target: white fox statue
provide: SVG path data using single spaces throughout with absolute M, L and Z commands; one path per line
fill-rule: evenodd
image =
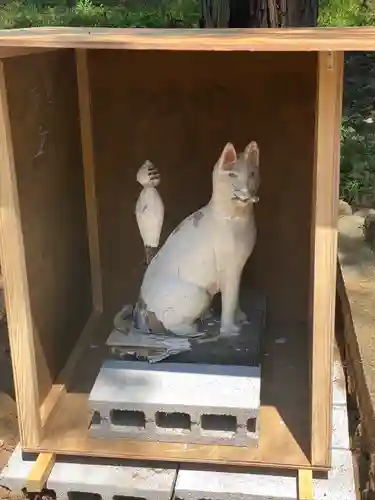
M 241 322 L 246 319 L 239 306 L 239 293 L 241 276 L 245 264 L 253 250 L 257 234 L 254 213 L 254 205 L 258 200 L 257 191 L 260 183 L 259 164 L 259 149 L 255 141 L 249 143 L 244 152 L 238 156 L 232 143 L 227 143 L 213 170 L 213 187 L 212 196 L 208 204 L 185 219 L 171 234 L 155 256 L 150 260 L 141 285 L 140 297 L 134 312 L 135 325 L 138 330 L 155 334 L 169 332 L 175 335 L 187 338 L 195 338 L 203 335 L 198 329 L 198 321 L 204 317 L 208 310 L 215 294 L 221 293 L 221 314 L 220 335 L 227 336 L 239 334 Z

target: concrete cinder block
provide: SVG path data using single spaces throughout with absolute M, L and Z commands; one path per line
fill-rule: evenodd
M 99 464 L 88 464 L 57 462 L 53 468 L 47 483 L 47 488 L 55 491 L 57 498 L 67 498 L 68 494 L 76 492 L 85 493 L 93 493 L 101 496 L 102 500 L 111 500 L 116 496 L 129 497 L 150 500 L 171 500 L 176 476 L 176 468 L 151 468 L 147 467 Z
M 258 429 L 256 432 L 256 437 L 253 437 L 254 432 L 250 434 L 244 427 L 237 427 L 236 432 L 227 430 L 207 432 L 202 431 L 197 424 L 191 424 L 190 429 L 185 429 L 177 426 L 180 424 L 177 422 L 174 427 L 161 429 L 153 422 L 147 422 L 143 432 L 137 430 L 134 432 L 123 427 L 110 425 L 107 419 L 103 419 L 102 424 L 91 424 L 89 431 L 90 437 L 102 439 L 115 438 L 136 439 L 142 441 L 152 441 L 192 443 L 201 444 L 219 444 L 224 445 L 247 446 L 251 445 L 256 446 L 258 443 Z M 223 422 L 225 426 L 225 416 Z
M 292 477 L 285 477 L 281 475 L 228 472 L 193 470 L 181 468 L 178 473 L 175 489 L 175 496 L 176 500 L 260 500 L 297 500 L 297 485 L 296 476 Z
M 346 406 L 334 406 L 332 412 L 332 448 L 334 449 L 349 450 L 350 448 L 349 428 L 348 417 L 348 412 Z
M 201 470 L 192 470 L 181 468 L 178 473 L 175 489 L 175 498 L 181 500 L 297 500 L 298 496 L 297 475 L 286 476 L 279 474 L 276 470 L 268 474 L 224 472 Z M 349 450 L 332 450 L 332 468 L 326 479 L 313 479 L 314 500 L 356 500 L 352 458 Z
M 314 500 L 357 500 L 356 492 L 352 454 L 350 450 L 332 449 L 332 467 L 328 474 L 328 479 L 314 479 L 313 483 L 314 493 Z
M 338 406 L 340 405 L 345 406 L 347 405 L 347 401 L 346 384 L 344 371 L 340 360 L 335 360 L 333 364 L 333 395 L 332 399 L 333 405 Z
M 171 500 L 177 472 L 175 466 L 171 465 L 167 468 L 144 466 L 121 462 L 114 464 L 108 460 L 98 460 L 85 463 L 82 457 L 71 457 L 69 461 L 57 461 L 54 465 L 47 481 L 46 487 L 54 491 L 57 498 L 67 498 L 70 493 L 93 493 L 101 496 L 102 500 L 112 500 L 114 496 L 132 497 L 147 500 Z M 0 475 L 0 484 L 10 489 L 15 493 L 20 493 L 25 486 L 26 481 L 34 462 L 23 460 L 20 444 L 18 445 L 11 456 L 7 465 Z
M 165 441 L 216 444 L 228 444 L 241 446 L 256 445 L 258 438 L 258 417 L 260 402 L 260 367 L 212 365 L 181 363 L 150 364 L 145 362 L 131 361 L 107 360 L 103 364 L 89 398 L 90 407 L 94 411 L 95 418 L 90 428 L 90 434 L 94 437 L 116 437 Z
M 276 470 L 268 474 L 258 474 L 250 472 L 243 474 L 235 472 L 225 472 L 194 470 L 181 466 L 177 478 L 175 490 L 175 498 L 182 500 L 287 500 L 291 499 L 297 500 L 297 476 L 282 476 Z M 334 379 L 340 383 L 333 406 L 332 433 L 332 467 L 325 479 L 313 479 L 314 500 L 356 500 L 356 495 L 352 455 L 350 451 L 348 421 L 348 414 L 346 404 L 346 393 L 342 394 L 342 380 L 343 374 L 342 367 L 335 362 Z
M 191 364 L 181 363 L 150 364 L 146 362 L 134 361 L 107 360 L 103 364 L 89 398 L 90 404 L 102 404 L 109 405 L 108 401 L 115 403 L 119 409 L 132 409 L 136 406 L 160 410 L 160 403 L 172 411 L 176 408 L 191 408 L 190 414 L 200 416 L 202 407 L 214 413 L 244 415 L 246 421 L 248 413 L 258 409 L 260 402 L 260 367 Z M 202 393 L 202 389 L 210 389 Z
M 347 402 L 346 383 L 344 371 L 342 364 L 338 357 L 334 360 L 333 367 L 333 395 L 332 402 L 333 406 L 332 411 L 332 448 L 346 450 L 350 449 L 349 429 Z
M 22 450 L 20 445 L 17 446 L 10 457 L 7 464 L 1 472 L 0 475 L 0 485 L 3 486 L 16 493 L 20 493 L 25 486 L 26 479 L 28 476 L 32 468 L 34 461 L 24 461 L 22 458 Z

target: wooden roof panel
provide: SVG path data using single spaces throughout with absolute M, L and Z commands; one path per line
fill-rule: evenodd
M 0 30 L 0 47 L 86 48 L 107 49 L 156 50 L 215 51 L 370 51 L 375 50 L 375 28 L 369 27 L 325 28 L 251 29 L 218 29 L 214 30 L 194 29 L 155 29 L 133 28 L 124 29 L 116 28 L 78 28 L 54 27 L 52 28 L 29 28 L 17 30 Z

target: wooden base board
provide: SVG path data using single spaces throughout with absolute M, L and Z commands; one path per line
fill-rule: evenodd
M 60 396 L 46 420 L 43 430 L 43 440 L 37 448 L 23 450 L 36 453 L 46 452 L 64 455 L 74 455 L 141 460 L 188 462 L 260 467 L 272 467 L 284 469 L 302 469 L 327 470 L 330 464 L 314 468 L 309 461 L 311 431 L 309 423 L 310 407 L 309 372 L 309 347 L 307 326 L 299 324 L 289 325 L 269 325 L 266 331 L 262 361 L 262 386 L 260 420 L 260 443 L 257 449 L 221 446 L 129 441 L 122 439 L 110 440 L 89 438 L 88 430 L 92 415 L 88 405 L 88 396 L 103 361 L 108 354 L 108 347 L 104 344 L 112 325 L 111 319 L 102 314 L 92 335 L 83 335 L 79 346 L 75 349 L 76 363 L 69 373 L 65 370 L 64 389 L 59 391 Z M 56 398 L 56 390 L 52 387 L 51 398 Z

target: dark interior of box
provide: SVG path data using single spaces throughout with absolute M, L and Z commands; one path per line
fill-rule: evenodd
M 165 204 L 164 239 L 184 217 L 209 201 L 211 193 L 212 169 L 226 142 L 231 140 L 240 152 L 252 139 L 258 142 L 261 154 L 260 166 L 261 178 L 260 202 L 256 207 L 258 240 L 244 275 L 244 282 L 262 288 L 268 297 L 268 321 L 301 322 L 307 319 L 310 259 L 310 221 L 311 217 L 315 87 L 313 54 L 225 53 L 191 53 L 128 51 L 92 51 L 89 60 L 100 233 L 100 249 L 102 261 L 105 307 L 115 311 L 124 303 L 136 300 L 142 273 L 143 249 L 134 214 L 135 203 L 141 188 L 136 181 L 136 171 L 147 158 L 156 164 L 161 173 L 160 192 Z
M 313 174 L 316 53 L 181 52 L 106 50 L 91 50 L 88 59 L 91 96 L 100 250 L 105 312 L 109 318 L 124 304 L 136 301 L 143 271 L 143 249 L 134 214 L 136 200 L 141 188 L 136 182 L 136 171 L 147 158 L 156 164 L 161 173 L 160 193 L 165 204 L 163 240 L 183 218 L 207 202 L 211 196 L 212 169 L 226 142 L 231 141 L 240 152 L 253 139 L 260 147 L 261 186 L 256 211 L 258 241 L 243 275 L 243 287 L 260 289 L 267 296 L 267 329 L 263 372 L 269 375 L 269 388 L 263 388 L 263 404 L 273 406 L 288 391 L 289 397 L 279 405 L 290 406 L 289 418 L 299 421 L 291 431 L 299 447 L 308 455 L 305 433 L 309 434 L 309 403 L 308 394 L 310 351 L 308 316 L 310 284 L 312 184 Z M 67 359 L 92 310 L 90 272 L 75 60 L 73 50 L 61 50 L 42 54 L 6 60 L 6 74 L 29 283 L 35 328 L 40 396 L 42 402 Z M 303 400 L 307 411 L 294 416 L 292 406 Z M 100 367 L 99 354 L 91 354 L 96 359 L 90 372 Z M 274 343 L 277 337 L 286 337 L 286 343 Z M 76 374 L 79 386 L 82 393 L 82 377 Z M 91 379 L 84 388 L 89 391 Z

